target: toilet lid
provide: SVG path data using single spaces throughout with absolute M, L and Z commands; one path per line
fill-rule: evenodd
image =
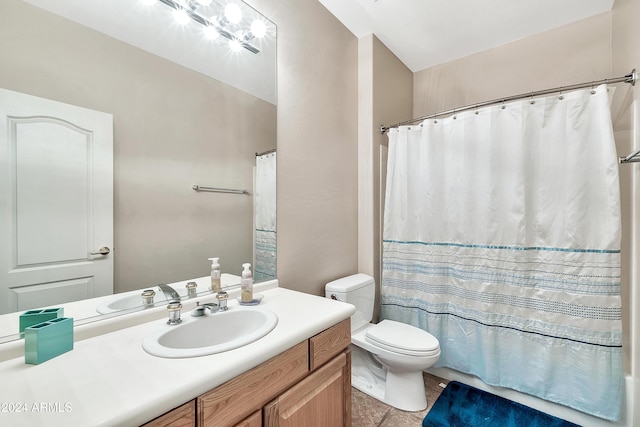
M 422 355 L 428 355 L 439 352 L 439 342 L 434 336 L 427 332 L 414 326 L 390 320 L 384 320 L 368 329 L 366 333 L 366 339 L 370 342 L 381 347 L 400 353 L 419 356 Z

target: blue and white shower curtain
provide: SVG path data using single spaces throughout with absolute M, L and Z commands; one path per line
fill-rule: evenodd
M 383 234 L 382 317 L 415 325 L 432 333 L 439 340 L 442 352 L 437 366 L 446 367 L 477 376 L 488 384 L 511 388 L 611 420 L 620 418 L 623 384 L 620 284 L 620 208 L 617 157 L 613 137 L 607 87 L 591 89 L 484 108 L 389 131 L 389 151 Z
M 255 211 L 254 281 L 276 279 L 276 152 L 271 153 L 256 156 L 255 190 L 254 195 Z

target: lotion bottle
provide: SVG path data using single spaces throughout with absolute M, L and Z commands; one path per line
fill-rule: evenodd
M 221 279 L 220 281 L 221 274 L 220 269 L 219 258 L 208 258 L 212 262 L 211 269 L 211 290 L 216 293 L 221 291 Z
M 251 268 L 251 263 L 243 263 L 243 269 L 241 279 L 241 302 L 246 303 L 251 303 L 253 300 L 253 282 Z

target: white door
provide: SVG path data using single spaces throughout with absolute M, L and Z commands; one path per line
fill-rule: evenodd
M 46 306 L 113 293 L 113 134 L 112 115 L 16 92 L 0 89 L 0 314 Z

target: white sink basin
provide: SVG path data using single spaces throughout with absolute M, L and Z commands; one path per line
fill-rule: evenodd
M 263 337 L 276 327 L 278 319 L 276 314 L 268 310 L 255 307 L 244 307 L 234 306 L 225 311 L 198 317 L 191 317 L 188 312 L 182 314 L 182 323 L 174 326 L 166 325 L 145 337 L 142 344 L 145 351 L 156 356 L 170 358 L 197 357 L 232 350 L 251 343 Z

